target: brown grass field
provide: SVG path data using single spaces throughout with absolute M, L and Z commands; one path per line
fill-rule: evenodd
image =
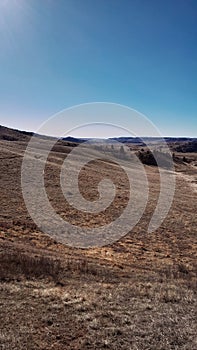
M 30 217 L 24 204 L 21 188 L 21 165 L 25 148 L 30 136 L 13 133 L 8 129 L 6 138 L 0 137 L 0 157 L 1 161 L 0 184 L 1 207 L 0 218 L 0 350 L 7 350 L 83 350 L 89 349 L 136 350 L 197 350 L 197 344 L 197 215 L 197 173 L 196 169 L 197 153 L 175 153 L 176 189 L 173 203 L 169 212 L 161 226 L 153 233 L 147 233 L 147 227 L 159 193 L 159 180 L 157 167 L 145 165 L 149 182 L 150 194 L 146 209 L 139 223 L 124 237 L 111 245 L 99 248 L 81 249 L 61 244 L 39 230 Z M 87 200 L 92 200 L 98 198 L 97 185 L 103 176 L 110 177 L 116 183 L 117 193 L 113 203 L 106 211 L 95 216 L 79 213 L 65 202 L 59 183 L 59 177 L 61 165 L 67 154 L 72 148 L 72 144 L 61 141 L 50 153 L 45 171 L 45 184 L 48 196 L 57 213 L 73 224 L 90 227 L 102 225 L 111 221 L 121 213 L 128 200 L 128 186 L 126 176 L 112 165 L 102 161 L 95 161 L 82 170 L 79 180 L 81 192 Z M 183 162 L 184 155 L 190 162 Z

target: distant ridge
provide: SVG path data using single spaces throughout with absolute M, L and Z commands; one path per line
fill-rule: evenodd
M 113 138 L 108 138 L 107 141 L 117 141 L 121 143 L 138 145 L 143 146 L 149 143 L 156 142 L 156 143 L 165 141 L 166 142 L 173 145 L 173 149 L 179 152 L 197 152 L 197 138 L 183 137 L 142 137 L 144 138 L 136 137 L 115 137 Z M 56 137 L 42 135 L 32 132 L 25 131 L 14 129 L 0 125 L 0 140 L 13 141 L 24 141 L 28 142 L 33 135 L 45 139 L 54 138 Z M 76 145 L 84 142 L 88 140 L 88 138 L 78 138 L 69 136 L 67 137 L 63 137 L 59 139 L 64 142 L 68 142 L 70 144 Z
M 182 142 L 195 141 L 197 140 L 196 138 L 182 137 L 140 137 L 119 137 L 115 138 L 110 138 L 110 140 L 113 140 L 118 141 L 124 143 L 141 143 L 154 141 L 158 141 L 163 142 L 161 141 L 170 142 Z
M 87 141 L 87 139 L 77 138 L 70 136 L 61 138 L 63 141 L 77 143 L 82 143 L 86 141 Z

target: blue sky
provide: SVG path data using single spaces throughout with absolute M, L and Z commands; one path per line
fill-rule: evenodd
M 164 136 L 197 136 L 197 0 L 123 0 L 42 0 L 0 0 L 0 124 L 21 129 L 36 131 L 42 122 L 62 109 L 83 103 L 100 101 L 124 104 L 145 114 L 160 130 Z M 70 120 L 66 120 L 70 128 L 73 126 Z M 128 118 L 128 127 L 133 122 Z M 93 122 L 100 122 L 94 118 Z

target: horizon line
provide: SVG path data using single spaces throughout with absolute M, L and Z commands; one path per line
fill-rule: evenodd
M 197 136 L 187 136 L 183 135 L 179 136 L 169 136 L 171 135 L 165 136 L 161 135 L 161 136 L 138 136 L 123 136 L 125 135 L 117 136 L 102 137 L 98 137 L 90 136 L 92 137 L 84 136 L 75 136 L 71 134 L 67 136 L 59 136 L 59 139 L 67 138 L 69 137 L 82 140 L 94 139 L 98 139 L 102 140 L 106 139 L 123 138 L 130 138 L 134 139 L 139 138 L 150 138 L 155 139 L 164 138 L 180 138 L 193 139 L 197 139 Z M 0 127 L 4 127 L 15 131 L 33 133 L 42 136 L 58 138 L 58 137 L 51 134 L 40 134 L 37 132 L 30 129 L 17 129 L 13 127 L 7 126 L 0 124 Z

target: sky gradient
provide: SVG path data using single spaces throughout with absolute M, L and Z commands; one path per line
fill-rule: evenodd
M 164 1 L 152 0 L 148 1 L 144 0 L 57 0 L 0 0 L 0 124 L 24 130 L 36 131 L 43 122 L 54 114 L 66 108 L 83 103 L 96 102 L 111 102 L 126 105 L 146 115 L 159 129 L 164 136 L 186 136 L 197 137 L 197 0 L 168 0 Z M 68 127 L 73 126 L 68 119 Z M 131 122 L 128 117 L 128 128 Z

